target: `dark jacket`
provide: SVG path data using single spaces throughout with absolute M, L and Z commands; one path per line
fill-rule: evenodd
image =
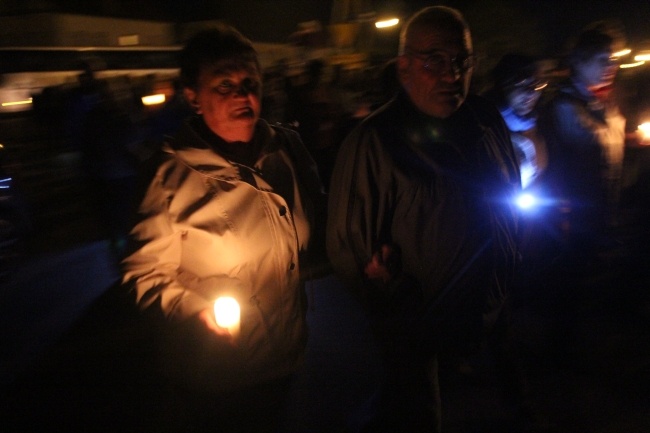
M 361 123 L 342 144 L 332 179 L 328 212 L 327 247 L 330 260 L 335 270 L 352 289 L 373 296 L 373 290 L 363 276 L 363 270 L 379 244 L 388 243 L 401 248 L 403 273 L 414 283 L 422 299 L 422 308 L 436 314 L 457 312 L 468 318 L 487 317 L 499 310 L 512 277 L 516 252 L 515 242 L 516 220 L 512 200 L 519 188 L 519 173 L 508 130 L 495 106 L 481 97 L 472 96 L 447 120 L 434 119 L 421 114 L 404 95 L 400 94 Z
M 542 107 L 539 127 L 549 146 L 549 167 L 548 178 L 557 196 L 570 201 L 573 213 L 584 223 L 597 228 L 604 225 L 609 172 L 620 174 L 623 156 L 625 120 L 615 107 L 609 106 L 590 92 L 570 80 L 560 85 L 558 90 Z

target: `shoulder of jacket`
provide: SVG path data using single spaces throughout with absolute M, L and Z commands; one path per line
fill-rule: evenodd
M 295 138 L 300 137 L 298 132 L 291 124 L 277 123 L 272 124 L 266 123 L 270 129 L 272 134 L 281 134 L 285 136 Z
M 491 100 L 483 96 L 474 94 L 471 94 L 466 98 L 465 103 L 475 114 L 486 127 L 503 121 L 502 116 L 498 109 L 497 105 Z

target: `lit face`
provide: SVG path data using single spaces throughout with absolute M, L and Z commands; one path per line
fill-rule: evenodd
M 580 62 L 575 65 L 575 77 L 588 88 L 596 88 L 611 85 L 615 78 L 618 68 L 618 64 L 616 60 L 612 55 L 611 48 L 598 53 L 586 61 Z
M 196 89 L 185 88 L 185 96 L 203 118 L 208 127 L 216 134 L 228 142 L 242 141 L 247 142 L 252 139 L 256 123 L 259 118 L 261 109 L 261 77 L 255 65 L 251 63 L 240 69 L 229 69 L 216 67 L 204 68 L 200 72 Z
M 506 94 L 506 99 L 509 106 L 516 114 L 523 117 L 529 115 L 534 109 L 541 96 L 541 91 L 544 86 L 532 77 L 512 87 Z
M 439 118 L 446 118 L 453 114 L 464 101 L 468 93 L 474 61 L 469 32 L 422 28 L 411 31 L 407 36 L 405 42 L 405 52 L 398 59 L 398 76 L 401 84 L 412 101 L 419 110 L 428 115 Z

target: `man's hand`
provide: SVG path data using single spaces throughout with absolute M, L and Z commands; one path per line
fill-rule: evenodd
M 363 271 L 370 280 L 381 280 L 382 283 L 386 284 L 396 277 L 400 270 L 401 266 L 401 260 L 399 251 L 394 247 L 385 243 L 378 251 L 374 253 L 369 263 L 367 263 Z
M 215 333 L 218 337 L 227 340 L 231 344 L 235 345 L 235 341 L 233 337 L 230 333 L 227 328 L 224 328 L 217 325 L 213 310 L 211 308 L 207 308 L 199 312 L 198 316 L 200 321 L 210 330 Z

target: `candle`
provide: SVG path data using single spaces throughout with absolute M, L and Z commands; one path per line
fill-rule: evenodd
M 639 134 L 641 144 L 650 144 L 650 122 L 646 122 L 638 126 L 638 136 Z
M 226 328 L 233 337 L 237 337 L 240 330 L 240 307 L 237 301 L 231 297 L 220 297 L 215 301 L 214 308 L 215 317 L 217 325 L 223 328 Z

